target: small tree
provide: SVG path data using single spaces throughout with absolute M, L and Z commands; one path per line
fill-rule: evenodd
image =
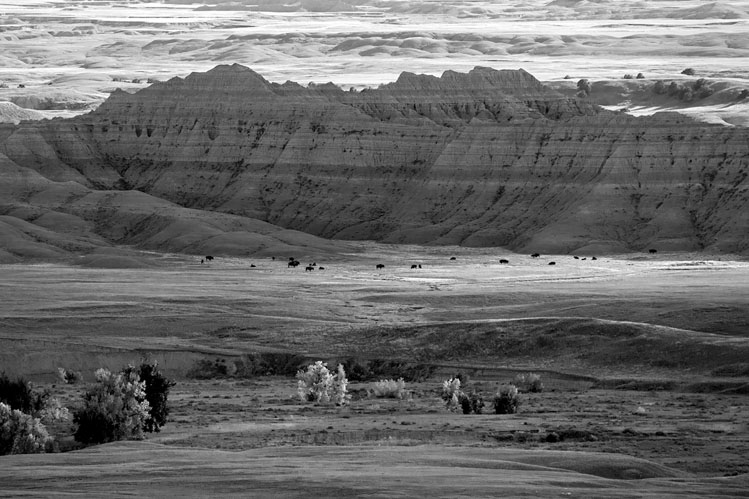
M 444 402 L 445 400 L 446 408 L 451 411 L 456 411 L 461 405 L 461 397 L 465 396 L 461 390 L 461 382 L 459 378 L 454 377 L 443 382 L 442 392 L 441 397 Z
M 33 389 L 31 383 L 20 377 L 12 380 L 3 372 L 0 376 L 0 402 L 7 404 L 11 409 L 15 409 L 27 414 L 37 414 L 43 409 L 49 396 L 49 392 L 38 392 Z
M 683 70 L 681 73 L 682 74 L 690 76 L 694 76 L 696 73 L 696 71 L 692 68 L 691 67 Z
M 658 95 L 666 94 L 667 90 L 667 89 L 665 84 L 663 80 L 660 80 L 656 81 L 653 87 L 653 92 Z
M 318 361 L 313 364 L 309 365 L 306 370 L 299 370 L 296 376 L 298 380 L 298 393 L 302 401 L 313 402 L 323 404 L 334 403 L 338 405 L 344 405 L 348 400 L 347 387 L 348 383 L 343 366 L 339 363 L 336 375 L 331 374 L 325 362 Z
M 143 429 L 148 432 L 159 432 L 161 427 L 166 423 L 169 412 L 168 401 L 168 396 L 170 388 L 176 383 L 166 378 L 158 368 L 158 364 L 155 362 L 144 362 L 137 368 L 131 365 L 127 366 L 121 373 L 129 378 L 133 373 L 137 373 L 139 378 L 145 385 L 145 397 L 150 407 L 148 416 L 144 422 Z
M 513 414 L 517 412 L 520 402 L 518 390 L 515 385 L 509 384 L 511 385 L 502 385 L 499 389 L 493 400 L 493 405 L 496 414 Z
M 0 455 L 38 453 L 43 452 L 51 446 L 53 440 L 40 420 L 17 409 L 13 409 L 7 404 L 0 402 Z
M 150 405 L 146 399 L 145 382 L 141 381 L 137 372 L 133 369 L 116 375 L 105 369 L 100 369 L 95 372 L 96 385 L 84 394 L 83 406 L 75 410 L 73 420 L 79 425 L 74 435 L 77 441 L 88 444 L 99 443 L 128 439 L 142 439 L 145 421 L 149 418 Z
M 636 75 L 636 79 L 643 79 L 645 78 L 644 74 L 640 72 Z

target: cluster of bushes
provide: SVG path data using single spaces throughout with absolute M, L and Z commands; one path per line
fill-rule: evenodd
M 156 363 L 145 362 L 137 367 L 129 365 L 116 374 L 102 368 L 95 372 L 95 383 L 84 392 L 81 404 L 73 409 L 73 422 L 77 425 L 74 435 L 75 440 L 84 444 L 101 443 L 118 440 L 143 438 L 144 432 L 158 432 L 167 421 L 169 389 L 175 384 L 161 373 Z M 48 393 L 35 391 L 31 384 L 21 378 L 13 380 L 3 373 L 0 377 L 0 454 L 32 453 L 56 450 L 54 438 L 49 434 L 47 427 L 50 423 L 69 420 L 70 411 Z M 59 369 L 61 380 L 67 383 L 74 383 L 81 380 L 80 373 Z
M 291 353 L 267 352 L 243 354 L 239 359 L 229 360 L 218 358 L 212 361 L 205 359 L 199 359 L 187 373 L 188 377 L 195 379 L 236 378 L 251 378 L 259 376 L 294 376 L 301 367 L 306 363 L 307 359 L 303 356 Z
M 54 440 L 49 434 L 45 425 L 57 421 L 65 421 L 69 415 L 67 409 L 61 406 L 58 400 L 51 397 L 48 391 L 39 392 L 28 382 L 21 378 L 12 380 L 3 372 L 0 376 L 0 455 L 11 454 L 34 453 L 54 450 Z
M 432 365 L 398 360 L 373 359 L 365 360 L 347 359 L 342 363 L 348 374 L 351 381 L 372 381 L 386 379 L 402 379 L 407 382 L 419 382 L 424 381 L 433 375 L 436 367 Z
M 237 378 L 252 378 L 260 376 L 282 376 L 293 377 L 302 368 L 306 366 L 309 361 L 305 356 L 290 353 L 266 352 L 244 354 L 237 359 L 217 358 L 213 360 L 203 359 L 198 360 L 187 373 L 188 377 L 195 379 Z M 373 359 L 361 360 L 350 358 L 340 362 L 350 381 L 361 382 L 388 379 L 402 379 L 407 382 L 418 382 L 426 380 L 434 373 L 435 367 L 431 365 L 398 360 Z
M 659 80 L 654 83 L 653 92 L 658 95 L 667 95 L 686 102 L 690 102 L 696 99 L 702 99 L 708 97 L 715 92 L 710 86 L 708 80 L 701 78 L 691 83 L 681 84 L 672 81 L 668 84 L 662 80 Z
M 628 73 L 623 76 L 623 79 L 632 79 L 634 78 L 639 79 L 643 79 L 645 78 L 644 74 L 640 72 L 635 76 L 637 77 L 633 77 L 633 75 Z
M 495 414 L 516 414 L 521 404 L 520 391 L 538 393 L 544 389 L 539 375 L 532 373 L 517 375 L 515 382 L 521 386 L 520 390 L 515 384 L 502 384 L 491 398 L 491 405 Z M 441 396 L 448 410 L 455 411 L 459 409 L 465 414 L 482 414 L 485 404 L 483 396 L 474 389 L 467 393 L 463 391 L 462 386 L 467 384 L 467 378 L 463 377 L 463 383 L 459 375 L 443 382 Z

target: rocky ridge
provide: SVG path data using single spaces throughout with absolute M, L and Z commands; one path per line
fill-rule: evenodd
M 93 191 L 115 191 L 121 196 L 144 193 L 178 207 L 222 213 L 333 239 L 368 239 L 397 243 L 503 246 L 519 251 L 566 252 L 580 251 L 603 252 L 635 251 L 648 248 L 749 253 L 749 129 L 702 124 L 675 114 L 635 117 L 605 110 L 580 99 L 565 97 L 543 86 L 527 72 L 478 68 L 466 74 L 447 72 L 440 77 L 404 73 L 395 83 L 351 93 L 330 84 L 303 87 L 295 83 L 273 84 L 244 66 L 232 65 L 159 83 L 133 94 L 116 92 L 94 112 L 71 119 L 24 123 L 0 130 L 1 164 L 30 170 L 52 182 L 71 183 Z M 118 235 L 93 230 L 114 242 L 154 247 L 138 230 L 137 219 Z M 69 211 L 62 199 L 54 209 Z

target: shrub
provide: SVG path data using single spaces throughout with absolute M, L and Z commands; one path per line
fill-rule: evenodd
M 35 418 L 16 409 L 12 409 L 8 404 L 0 402 L 0 455 L 38 453 L 43 452 L 51 446 L 52 440 L 40 419 Z
M 339 364 L 337 370 L 337 374 L 333 375 L 327 368 L 327 364 L 321 361 L 318 361 L 313 364 L 308 365 L 306 370 L 299 370 L 296 376 L 298 380 L 298 393 L 302 401 L 314 402 L 322 404 L 334 403 L 337 405 L 344 405 L 348 400 L 347 387 L 348 383 L 343 366 Z
M 158 368 L 158 364 L 155 362 L 144 362 L 137 368 L 131 365 L 123 369 L 122 373 L 126 378 L 131 378 L 134 372 L 137 375 L 141 382 L 145 383 L 145 398 L 149 405 L 149 413 L 143 424 L 144 431 L 151 432 L 159 432 L 161 427 L 166 423 L 169 412 L 168 401 L 168 396 L 170 388 L 176 383 L 166 378 Z
M 76 384 L 82 381 L 82 374 L 78 371 L 67 370 L 59 366 L 58 371 L 58 376 L 63 383 L 68 384 Z
M 636 79 L 643 79 L 645 78 L 644 74 L 640 72 L 636 75 Z
M 454 377 L 443 382 L 442 392 L 441 397 L 444 402 L 445 400 L 446 408 L 451 411 L 456 411 L 461 405 L 461 396 L 465 396 L 464 395 L 460 388 L 461 384 L 460 379 Z
M 515 378 L 515 382 L 516 386 L 520 386 L 523 391 L 535 393 L 539 393 L 543 391 L 543 384 L 541 380 L 541 376 L 537 374 L 533 373 L 528 373 L 526 374 L 518 374 Z
M 474 391 L 469 395 L 462 393 L 459 395 L 459 399 L 461 407 L 463 414 L 481 414 L 485 405 L 483 399 L 477 392 Z
M 375 397 L 382 398 L 395 398 L 402 399 L 406 394 L 404 378 L 400 378 L 396 381 L 392 379 L 387 380 L 383 380 L 373 383 L 372 388 L 372 393 Z
M 664 81 L 663 80 L 659 80 L 657 81 L 656 81 L 653 87 L 653 92 L 658 95 L 661 95 L 666 93 L 667 92 L 667 88 Z
M 742 100 L 748 98 L 749 98 L 749 89 L 743 89 L 739 94 L 737 98 L 737 100 Z
M 694 76 L 696 73 L 696 71 L 692 68 L 686 68 L 680 73 L 682 74 L 690 76 Z
M 634 78 L 632 74 L 625 74 L 623 77 L 623 79 L 632 79 Z
M 74 411 L 74 422 L 79 425 L 74 435 L 75 440 L 86 444 L 107 442 L 126 439 L 142 439 L 145 421 L 149 418 L 150 407 L 145 395 L 145 382 L 141 381 L 137 372 L 133 369 L 116 375 L 105 369 L 100 369 L 95 372 L 96 383 L 94 387 L 84 394 L 84 405 Z
M 496 414 L 512 414 L 517 413 L 520 402 L 517 386 L 511 384 L 509 385 L 502 385 L 494 397 L 493 402 L 493 406 Z
M 38 413 L 43 409 L 46 402 L 49 397 L 49 393 L 45 391 L 40 393 L 35 391 L 29 382 L 20 377 L 12 381 L 4 372 L 0 376 L 0 402 L 7 404 L 11 409 L 15 409 L 27 414 L 34 414 Z

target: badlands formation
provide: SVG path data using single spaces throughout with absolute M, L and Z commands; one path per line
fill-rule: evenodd
M 746 254 L 749 250 L 749 180 L 749 129 L 702 123 L 672 112 L 640 117 L 603 109 L 584 98 L 566 96 L 543 85 L 526 71 L 477 67 L 467 73 L 448 71 L 439 77 L 403 73 L 395 82 L 372 89 L 344 91 L 333 84 L 301 86 L 295 83 L 273 84 L 247 67 L 235 64 L 156 83 L 133 94 L 117 90 L 95 111 L 68 119 L 28 122 L 0 127 L 4 198 L 3 215 L 5 259 L 107 244 L 135 245 L 150 250 L 242 255 L 275 254 L 283 248 L 279 234 L 302 240 L 304 232 L 327 240 L 371 240 L 394 243 L 505 247 L 514 251 L 553 253 L 617 253 L 658 249 Z M 34 239 L 48 246 L 19 252 L 18 238 L 45 231 Z

